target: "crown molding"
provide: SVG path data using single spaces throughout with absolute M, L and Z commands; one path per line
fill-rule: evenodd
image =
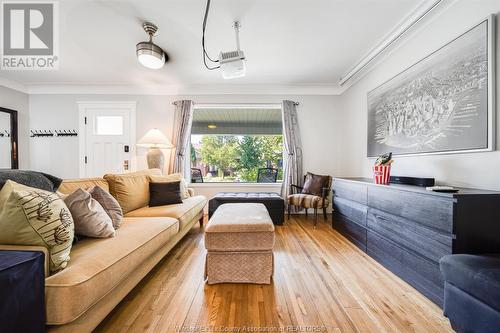
M 28 94 L 29 92 L 27 86 L 21 83 L 14 81 L 2 78 L 0 78 L 0 86 L 3 86 L 10 89 L 18 91 L 24 93 Z
M 116 85 L 108 84 L 104 85 L 100 84 L 32 84 L 27 86 L 27 91 L 31 94 L 92 94 L 101 95 L 106 94 L 129 95 L 338 95 L 342 89 L 337 85 L 316 85 L 312 84 L 304 85 L 259 85 L 255 84 L 249 85 L 172 85 L 168 86 L 156 85 Z
M 354 85 L 386 59 L 394 50 L 398 48 L 413 35 L 425 27 L 434 19 L 445 11 L 454 4 L 457 0 L 426 0 L 413 11 L 400 21 L 384 38 L 353 66 L 349 72 L 344 75 L 339 81 L 340 93 L 341 94 L 348 90 L 350 87 Z

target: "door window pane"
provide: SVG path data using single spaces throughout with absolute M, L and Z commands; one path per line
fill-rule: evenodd
M 95 135 L 123 135 L 123 116 L 96 116 L 95 121 Z

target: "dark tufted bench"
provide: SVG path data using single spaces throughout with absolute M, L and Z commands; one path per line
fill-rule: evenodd
M 261 203 L 265 205 L 274 224 L 277 225 L 282 225 L 284 220 L 284 200 L 279 194 L 271 192 L 218 192 L 213 198 L 209 200 L 209 219 L 212 215 L 221 204 L 228 203 Z
M 500 331 L 500 255 L 479 255 L 455 254 L 444 256 L 440 261 L 440 268 L 445 281 L 444 314 L 449 318 L 452 326 L 456 331 L 462 333 L 475 332 L 479 332 L 483 333 Z

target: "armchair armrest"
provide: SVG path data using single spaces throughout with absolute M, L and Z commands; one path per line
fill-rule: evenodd
M 0 244 L 0 250 L 17 251 L 24 251 L 43 252 L 44 254 L 44 259 L 45 277 L 49 277 L 49 254 L 47 248 L 46 248 L 42 246 L 36 246 L 14 245 L 6 245 Z
M 302 191 L 303 187 L 297 185 L 291 184 L 290 187 L 290 192 L 291 194 L 295 194 L 296 192 L 296 190 L 298 190 Z
M 322 190 L 322 198 L 326 199 L 329 196 L 330 188 L 326 187 L 323 187 Z

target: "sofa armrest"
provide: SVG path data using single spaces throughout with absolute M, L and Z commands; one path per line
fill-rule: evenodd
M 20 251 L 24 251 L 43 252 L 44 254 L 44 259 L 45 277 L 49 277 L 49 254 L 47 248 L 46 248 L 42 246 L 35 246 L 13 245 L 8 245 L 0 244 L 0 250 Z
M 193 197 L 195 194 L 195 192 L 193 188 L 187 188 L 188 191 L 190 196 Z

